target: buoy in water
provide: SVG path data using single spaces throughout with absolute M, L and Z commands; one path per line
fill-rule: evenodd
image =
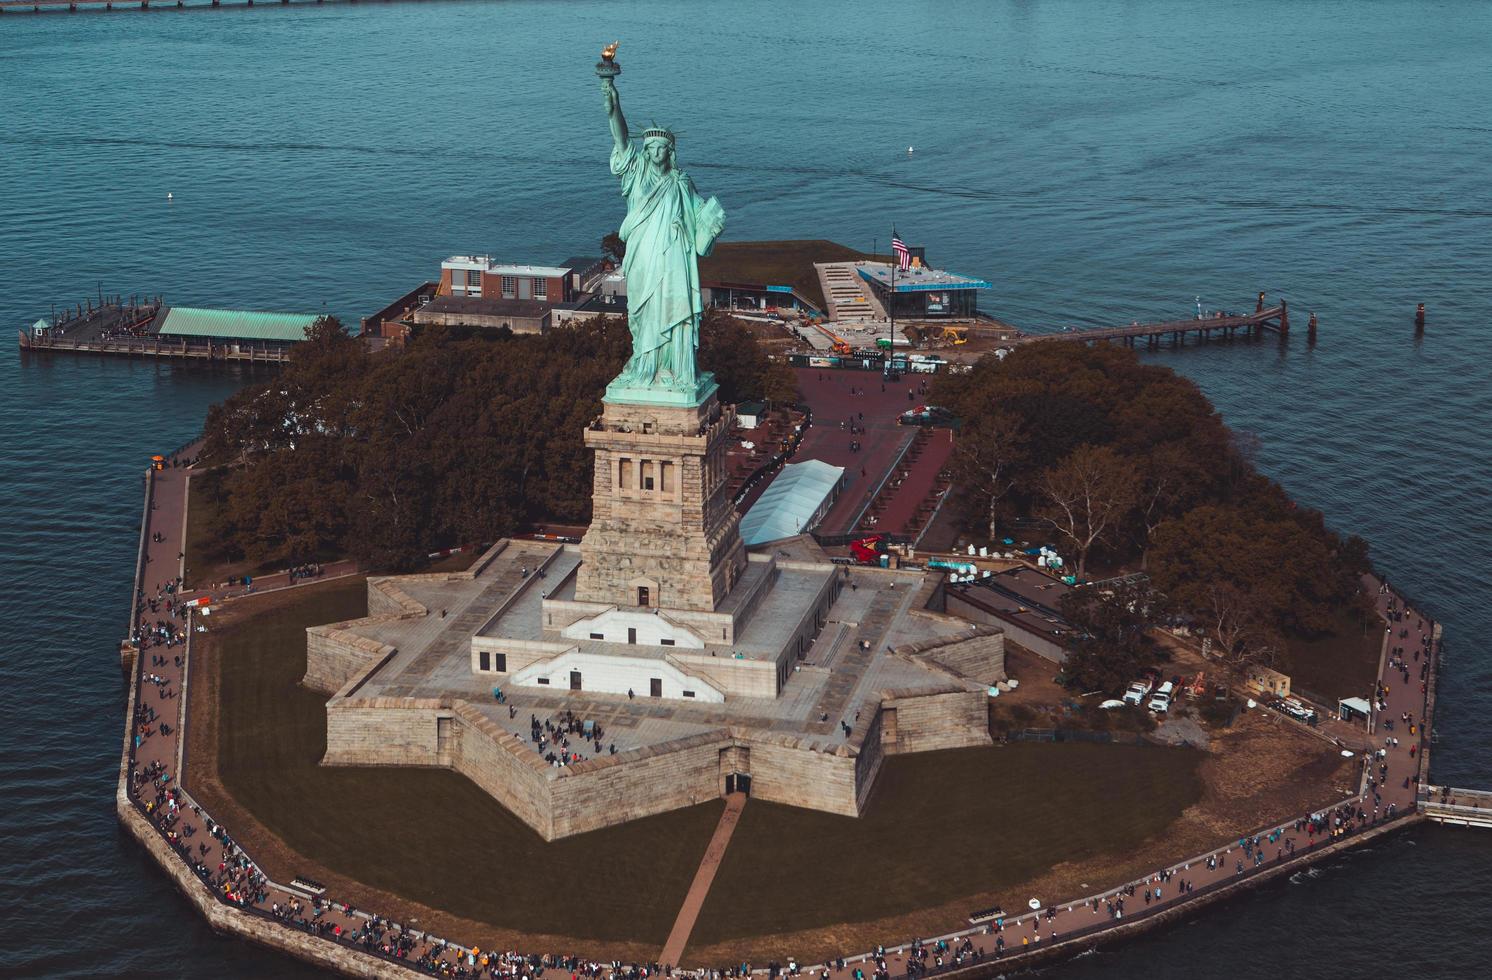
M 909 145 L 907 149 L 907 152 L 910 156 L 914 151 L 914 147 Z
M 167 200 L 170 201 L 174 199 L 173 193 L 169 192 L 168 192 L 167 196 Z

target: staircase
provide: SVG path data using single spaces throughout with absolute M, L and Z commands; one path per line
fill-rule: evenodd
M 835 322 L 850 321 L 868 321 L 885 319 L 885 312 L 867 284 L 862 280 L 852 263 L 814 263 L 826 302 L 828 319 Z

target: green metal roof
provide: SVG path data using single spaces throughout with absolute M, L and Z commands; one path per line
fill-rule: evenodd
M 306 329 L 317 319 L 316 315 L 170 307 L 159 331 L 161 335 L 273 341 L 298 341 L 306 339 Z

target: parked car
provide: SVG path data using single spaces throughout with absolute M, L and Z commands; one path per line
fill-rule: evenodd
M 1295 698 L 1285 698 L 1278 701 L 1275 705 L 1277 709 L 1295 719 L 1308 724 L 1314 724 L 1316 712 Z

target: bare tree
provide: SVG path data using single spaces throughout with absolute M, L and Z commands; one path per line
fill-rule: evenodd
M 1078 560 L 1077 575 L 1084 576 L 1088 553 L 1095 543 L 1118 524 L 1134 504 L 1139 484 L 1139 477 L 1133 465 L 1110 448 L 1082 445 L 1044 473 L 1039 482 L 1039 488 L 1050 504 L 1047 515 L 1061 533 L 1072 541 Z
M 1194 495 L 1196 485 L 1203 479 L 1194 460 L 1187 457 L 1185 449 L 1176 443 L 1167 443 L 1155 449 L 1146 459 L 1136 493 L 1136 509 L 1143 535 L 1141 539 L 1141 569 L 1147 568 L 1150 539 L 1157 528 L 1185 508 L 1180 504 Z
M 990 542 L 996 541 L 999 506 L 1000 502 L 1013 486 L 1020 461 L 1024 458 L 1025 436 L 1018 423 L 1002 416 L 983 420 L 971 431 L 966 431 L 956 447 L 956 460 L 960 484 L 975 496 L 982 510 Z
M 1252 664 L 1268 665 L 1273 662 L 1281 642 L 1267 626 L 1260 605 L 1244 590 L 1228 582 L 1215 581 L 1206 588 L 1208 630 L 1216 643 L 1217 659 L 1226 665 L 1237 668 Z

